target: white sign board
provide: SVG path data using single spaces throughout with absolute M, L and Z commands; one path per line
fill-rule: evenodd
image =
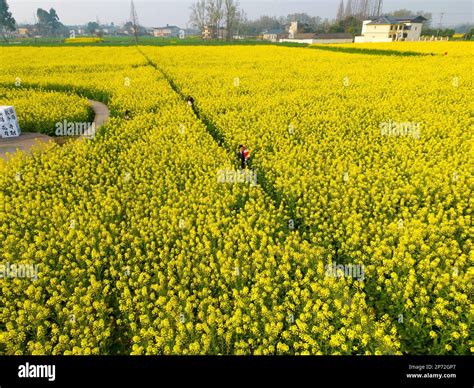
M 13 106 L 0 106 L 0 138 L 7 138 L 16 137 L 20 136 L 21 132 L 20 125 L 19 127 L 17 116 L 15 110 Z

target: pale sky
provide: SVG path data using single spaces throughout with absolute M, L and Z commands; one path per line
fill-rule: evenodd
M 109 23 L 122 24 L 130 19 L 130 0 L 7 0 L 13 15 L 19 23 L 25 22 L 33 23 L 37 8 L 50 9 L 55 8 L 62 23 L 67 25 L 78 24 L 84 24 L 98 17 L 101 23 Z M 314 16 L 332 19 L 336 16 L 339 0 L 240 0 L 241 6 L 247 14 L 249 19 L 255 19 L 262 15 L 281 16 L 291 13 L 304 12 Z M 415 11 L 422 10 L 433 14 L 433 25 L 439 25 L 441 13 L 444 13 L 443 26 L 473 22 L 473 10 L 474 0 L 384 0 L 384 13 L 398 9 L 405 8 Z M 149 27 L 154 27 L 169 24 L 185 27 L 189 19 L 189 7 L 195 1 L 191 0 L 134 0 L 140 24 Z

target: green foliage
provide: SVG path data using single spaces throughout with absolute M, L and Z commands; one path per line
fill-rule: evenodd
M 9 31 L 14 31 L 16 23 L 14 18 L 13 18 L 12 14 L 9 10 L 9 7 L 6 1 L 7 0 L 0 0 L 0 32 Z
M 390 56 L 424 56 L 429 54 L 410 51 L 383 50 L 379 49 L 354 48 L 350 47 L 339 47 L 324 45 L 312 45 L 308 48 L 337 52 L 356 54 L 379 55 Z

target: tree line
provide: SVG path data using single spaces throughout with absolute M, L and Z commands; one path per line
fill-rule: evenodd
M 194 27 L 202 31 L 205 26 L 210 26 L 216 32 L 223 30 L 223 37 L 227 39 L 231 39 L 236 35 L 240 33 L 247 20 L 245 12 L 241 9 L 238 1 L 234 0 L 199 0 L 191 6 L 190 24 Z
M 255 20 L 248 20 L 245 13 L 240 7 L 238 1 L 230 0 L 198 0 L 191 7 L 190 24 L 201 31 L 206 26 L 224 30 L 225 38 L 230 39 L 237 34 L 245 36 L 257 36 L 266 31 L 277 31 L 284 32 L 289 22 L 299 21 L 302 33 L 350 33 L 357 36 L 361 33 L 363 21 L 368 17 L 382 15 L 381 2 L 377 0 L 341 0 L 335 20 L 323 19 L 317 16 L 311 16 L 305 13 L 295 13 L 280 17 L 262 16 Z M 415 12 L 405 9 L 400 9 L 386 15 L 396 18 L 422 16 L 426 18 L 423 31 L 423 35 L 451 36 L 456 32 L 452 29 L 431 29 L 432 14 L 424 11 Z
M 36 14 L 37 21 L 36 24 L 38 34 L 42 36 L 53 37 L 66 36 L 68 33 L 68 28 L 62 24 L 56 11 L 52 8 L 48 11 L 38 7 Z M 6 0 L 0 0 L 0 31 L 3 38 L 6 39 L 6 34 L 16 30 L 16 21 L 9 10 L 9 7 Z
M 295 13 L 280 17 L 262 16 L 254 20 L 249 20 L 237 0 L 197 0 L 191 7 L 190 24 L 201 32 L 207 25 L 216 34 L 215 38 L 233 39 L 236 35 L 245 36 L 257 36 L 266 31 L 277 31 L 284 32 L 289 22 L 298 21 L 301 27 L 301 32 L 316 33 L 349 33 L 356 35 L 361 33 L 363 20 L 369 16 L 381 13 L 379 0 L 341 0 L 336 19 L 331 20 L 309 15 L 305 13 Z M 69 34 L 68 28 L 62 24 L 56 11 L 52 7 L 49 11 L 38 8 L 36 14 L 36 27 L 38 35 L 49 37 L 63 37 Z M 397 18 L 404 17 L 411 17 L 420 15 L 428 19 L 423 28 L 423 35 L 432 36 L 453 37 L 455 29 L 437 29 L 431 27 L 432 14 L 424 11 L 413 12 L 406 9 L 400 9 L 386 15 Z M 6 0 L 0 0 L 0 33 L 5 40 L 7 34 L 16 30 L 16 24 Z M 100 25 L 96 22 L 89 22 L 85 30 L 91 34 L 100 34 Z M 472 25 L 462 27 L 467 39 L 471 39 L 473 35 Z M 146 34 L 146 28 L 139 27 L 140 34 Z

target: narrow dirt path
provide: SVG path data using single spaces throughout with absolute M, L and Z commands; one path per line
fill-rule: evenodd
M 94 122 L 97 130 L 97 128 L 98 128 L 107 122 L 110 116 L 110 111 L 108 107 L 103 103 L 96 101 L 92 100 L 88 100 L 95 114 Z
M 229 156 L 230 160 L 236 161 L 236 150 L 233 150 L 231 144 L 227 140 L 216 124 L 206 115 L 204 111 L 195 104 L 192 108 L 192 110 L 197 119 L 203 124 L 216 143 L 221 147 L 225 149 Z M 299 223 L 298 218 L 294 211 L 284 202 L 284 198 L 275 187 L 267 178 L 265 171 L 259 168 L 258 173 L 258 184 L 265 194 L 273 201 L 275 208 L 279 209 L 282 203 L 289 217 L 294 223 L 294 229 L 299 230 Z M 147 54 L 137 47 L 137 49 L 142 56 L 147 60 L 148 64 L 161 74 L 168 83 L 173 91 L 178 95 L 183 102 L 186 102 L 186 96 L 182 91 L 180 87 L 167 72 L 163 67 L 159 66 L 157 62 L 153 61 Z
M 56 138 L 39 133 L 27 132 L 22 132 L 19 137 L 12 138 L 0 139 L 0 158 L 7 160 L 8 158 L 7 153 L 13 154 L 15 152 L 19 150 L 29 152 L 32 147 L 41 143 L 47 143 L 51 141 L 55 142 Z M 108 121 L 110 114 L 109 108 L 104 104 L 98 101 L 88 100 L 90 105 L 94 111 L 95 115 L 94 121 L 96 130 L 97 129 Z

